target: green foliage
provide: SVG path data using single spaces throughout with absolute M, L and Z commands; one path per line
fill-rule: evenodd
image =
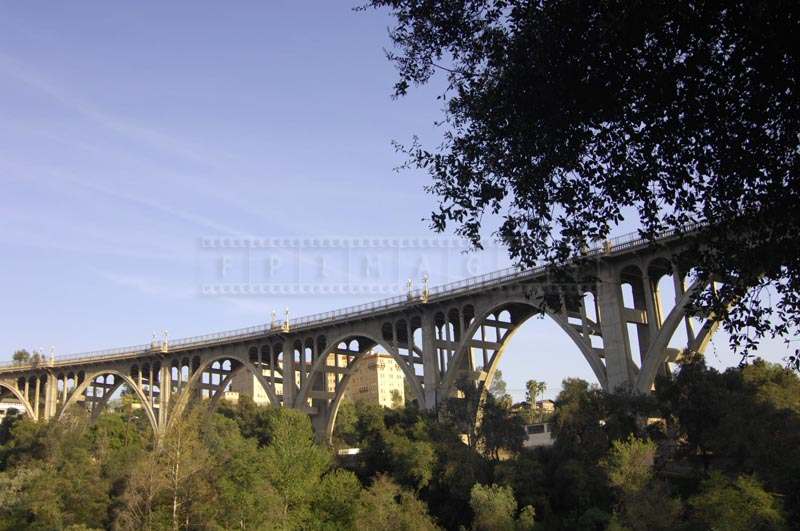
M 395 410 L 355 403 L 342 431 L 361 452 L 336 465 L 329 450 L 315 442 L 308 416 L 302 412 L 258 406 L 248 401 L 223 405 L 219 415 L 197 408 L 174 422 L 155 446 L 148 427 L 128 407 L 100 415 L 92 424 L 78 407 L 72 416 L 53 424 L 35 423 L 23 417 L 9 420 L 0 450 L 0 531 L 22 529 L 210 529 L 435 529 L 437 524 L 448 529 L 658 530 L 663 529 L 797 529 L 799 441 L 797 376 L 779 367 L 761 362 L 720 374 L 696 362 L 683 367 L 673 381 L 658 381 L 657 405 L 665 417 L 666 431 L 644 429 L 642 419 L 653 415 L 653 399 L 605 393 L 579 380 L 565 380 L 554 419 L 557 437 L 554 447 L 509 451 L 509 444 L 487 445 L 514 422 L 507 404 L 490 396 L 478 407 L 482 421 L 475 426 L 476 445 L 466 445 L 452 411 L 437 416 L 410 406 Z M 683 401 L 711 397 L 716 403 L 699 405 L 708 419 L 706 427 Z M 705 447 L 707 469 L 693 466 L 700 451 L 699 439 Z M 451 402 L 463 416 L 469 410 L 463 396 Z
M 321 477 L 331 467 L 331 456 L 328 450 L 316 444 L 310 420 L 306 414 L 295 410 L 283 409 L 271 410 L 267 429 L 269 443 L 263 449 L 265 467 L 262 471 L 275 489 L 281 501 L 281 514 L 288 519 L 289 525 L 298 525 L 310 517 L 310 502 L 313 497 L 313 492 Z
M 515 516 L 517 505 L 513 492 L 509 487 L 475 484 L 472 488 L 470 494 L 470 505 L 474 514 L 472 529 L 478 531 L 513 531 L 516 527 Z
M 12 359 L 15 363 L 22 364 L 29 362 L 31 358 L 31 354 L 25 349 L 16 350 L 13 354 Z
M 496 399 L 500 400 L 508 396 L 507 389 L 507 383 L 504 381 L 502 373 L 499 369 L 496 369 L 491 384 L 489 388 L 489 393 Z
M 416 441 L 394 431 L 387 431 L 384 435 L 385 452 L 388 462 L 387 468 L 401 484 L 417 489 L 425 488 L 430 481 L 433 473 L 434 457 L 434 450 L 431 444 L 425 441 Z
M 4 478 L 0 498 L 8 498 L 0 510 L 0 529 L 58 529 L 73 525 L 83 524 L 93 528 L 103 528 L 108 524 L 111 507 L 111 492 L 114 478 L 96 457 L 97 444 L 105 445 L 105 438 L 90 438 L 84 418 L 76 417 L 54 425 L 37 424 L 25 419 L 18 421 L 12 430 L 12 439 L 2 447 Z M 110 450 L 108 456 L 124 449 Z
M 356 501 L 361 490 L 361 485 L 356 475 L 349 471 L 339 469 L 328 472 L 322 479 L 319 485 L 311 503 L 313 514 L 311 527 L 315 528 L 333 530 L 348 530 L 354 528 L 358 507 Z
M 536 403 L 537 399 L 541 397 L 546 390 L 547 386 L 546 382 L 534 380 L 533 379 L 526 382 L 526 400 L 531 408 L 535 408 Z
M 618 511 L 614 516 L 611 527 L 618 526 L 635 531 L 666 530 L 674 529 L 682 511 L 680 500 L 671 498 L 664 482 L 654 479 L 653 465 L 656 452 L 655 442 L 643 440 L 632 436 L 625 440 L 615 441 L 604 463 L 611 484 L 619 493 Z
M 535 517 L 536 513 L 534 507 L 529 505 L 522 508 L 518 516 L 516 524 L 516 528 L 520 531 L 530 531 L 534 530 L 536 526 Z
M 543 412 L 537 408 L 536 403 L 538 399 L 543 398 L 543 395 L 547 388 L 546 382 L 534 380 L 533 379 L 526 382 L 526 400 L 528 407 L 530 420 L 536 419 L 540 421 L 543 419 Z
M 777 498 L 764 490 L 763 486 L 752 476 L 740 476 L 734 481 L 727 480 L 720 472 L 714 472 L 702 485 L 701 492 L 689 500 L 693 513 L 693 519 L 708 530 L 743 531 L 778 530 L 786 528 L 786 522 Z
M 235 422 L 219 415 L 213 415 L 203 427 L 202 439 L 210 457 L 208 475 L 213 478 L 213 487 L 216 494 L 208 507 L 215 509 L 213 516 L 219 528 L 236 528 L 245 529 L 266 527 L 281 510 L 280 499 L 276 490 L 262 471 L 268 465 L 264 452 L 259 450 L 257 439 L 243 437 L 237 427 Z
M 742 368 L 730 369 L 723 373 L 707 368 L 702 360 L 695 360 L 680 369 L 675 379 L 658 381 L 657 391 L 664 413 L 681 435 L 683 453 L 690 461 L 698 455 L 705 471 L 716 467 L 732 476 L 755 473 L 768 489 L 785 494 L 784 503 L 791 520 L 800 521 L 800 409 L 797 398 L 800 393 L 800 378 L 793 372 L 775 365 L 758 361 Z
M 550 513 L 547 463 L 539 452 L 524 451 L 514 458 L 502 461 L 495 465 L 493 472 L 495 482 L 500 485 L 511 487 L 520 506 L 525 507 L 529 506 L 536 507 L 536 513 L 546 517 Z
M 9 411 L 0 423 L 0 450 L 5 447 L 5 445 L 12 441 L 12 432 L 16 423 L 26 417 L 12 410 Z M 0 471 L 3 467 L 3 454 L 0 452 Z
M 481 397 L 480 390 L 467 378 L 461 378 L 456 385 L 458 396 L 448 397 L 444 402 L 442 409 L 442 418 L 456 433 L 465 435 L 467 444 L 470 448 L 475 449 L 479 441 L 478 428 L 479 424 L 478 419 Z
M 350 400 L 345 399 L 340 403 L 336 418 L 333 437 L 335 447 L 351 447 L 357 443 L 358 439 L 358 435 L 356 431 L 356 424 L 358 417 L 355 404 Z
M 243 436 L 256 439 L 261 447 L 270 443 L 272 418 L 275 414 L 273 408 L 269 407 L 259 407 L 248 396 L 241 396 L 235 404 L 222 403 L 218 410 L 220 414 L 234 420 L 237 424 Z
M 378 476 L 371 487 L 362 493 L 357 505 L 354 529 L 368 531 L 417 531 L 434 530 L 438 528 L 428 514 L 425 505 L 414 496 L 412 492 L 404 489 L 385 476 Z
M 653 442 L 639 439 L 632 436 L 625 440 L 615 440 L 605 462 L 609 480 L 612 486 L 625 492 L 636 493 L 643 491 L 653 477 L 653 465 L 657 446 Z
M 480 423 L 477 430 L 479 443 L 485 453 L 496 460 L 500 459 L 501 452 L 516 453 L 521 450 L 526 436 L 524 429 L 524 420 L 519 416 L 511 411 L 509 402 L 499 401 L 491 394 L 486 396 L 481 408 Z

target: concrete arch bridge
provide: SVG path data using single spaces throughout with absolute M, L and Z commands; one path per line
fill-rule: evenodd
M 36 420 L 61 419 L 74 407 L 84 407 L 96 416 L 123 385 L 138 401 L 158 437 L 195 401 L 206 399 L 216 405 L 238 373 L 245 370 L 253 374 L 273 405 L 307 411 L 321 440 L 332 434 L 336 413 L 356 364 L 371 349 L 379 347 L 395 358 L 405 374 L 413 395 L 423 409 L 432 409 L 453 393 L 460 377 L 468 374 L 483 391 L 489 387 L 508 341 L 526 320 L 538 314 L 554 321 L 588 363 L 603 389 L 624 389 L 649 392 L 657 374 L 665 372 L 683 350 L 702 353 L 718 325 L 712 318 L 698 326 L 686 314 L 692 292 L 710 287 L 698 284 L 688 285 L 686 272 L 677 269 L 675 256 L 687 247 L 690 236 L 667 232 L 652 242 L 631 234 L 604 243 L 566 266 L 573 280 L 565 283 L 546 266 L 528 270 L 508 269 L 393 298 L 287 321 L 196 337 L 62 357 L 31 364 L 0 366 L 0 397 L 19 401 L 26 414 Z M 674 301 L 665 305 L 659 288 L 665 281 L 674 286 Z M 685 330 L 686 344 L 682 349 L 668 346 L 680 327 Z

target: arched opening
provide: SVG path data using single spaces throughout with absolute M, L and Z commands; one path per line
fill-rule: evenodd
M 78 377 L 76 386 L 70 387 L 70 374 L 57 375 L 64 381 L 60 385 L 58 418 L 62 418 L 79 409 L 87 413 L 92 421 L 96 421 L 104 412 L 112 412 L 121 416 L 124 421 L 137 428 L 143 434 L 154 436 L 158 432 L 157 411 L 152 407 L 154 389 L 151 380 L 147 380 L 138 366 L 132 366 L 128 375 L 117 371 L 105 371 Z M 157 391 L 154 398 L 158 398 Z
M 21 415 L 25 415 L 29 417 L 33 417 L 33 409 L 17 386 L 12 383 L 0 382 L 0 422 L 7 416 Z
M 420 402 L 424 400 L 420 382 L 413 369 L 393 345 L 382 338 L 395 336 L 390 332 L 395 328 L 391 325 L 382 329 L 381 340 L 361 334 L 352 334 L 335 339 L 316 361 L 311 372 L 312 376 L 301 388 L 296 404 L 302 404 L 312 416 L 312 422 L 320 438 L 331 440 L 339 409 L 343 403 L 349 404 L 364 400 L 386 407 L 396 407 L 403 404 L 411 395 Z M 404 342 L 404 352 L 408 352 L 408 344 Z
M 408 368 L 409 380 L 422 389 L 424 384 L 423 337 L 421 316 L 411 316 L 409 319 L 402 318 L 392 322 L 384 323 L 383 327 L 384 331 L 383 337 L 386 342 L 392 346 L 398 358 L 404 362 Z M 417 400 L 416 396 L 412 393 L 407 393 L 406 400 Z M 424 404 L 418 400 L 419 406 Z
M 647 275 L 653 295 L 654 310 L 656 319 L 656 324 L 659 330 L 663 327 L 665 319 L 674 309 L 685 289 L 685 279 L 675 269 L 672 263 L 664 258 L 657 258 L 648 264 Z M 667 347 L 670 352 L 667 357 L 667 362 L 659 369 L 659 373 L 664 374 L 671 372 L 674 362 L 678 360 L 681 353 L 687 345 L 688 336 L 686 327 L 680 327 L 670 336 Z M 691 321 L 688 326 L 694 327 Z
M 471 374 L 482 393 L 492 392 L 497 395 L 507 394 L 515 404 L 525 401 L 527 380 L 543 381 L 552 397 L 561 386 L 561 380 L 566 377 L 578 377 L 601 386 L 606 386 L 605 367 L 602 357 L 602 341 L 594 295 L 591 290 L 562 297 L 561 313 L 554 314 L 528 301 L 511 301 L 485 311 L 467 328 L 458 357 L 453 360 L 454 366 L 446 375 L 441 388 L 445 396 L 455 396 L 456 382 Z M 500 383 L 501 378 L 505 383 L 505 388 Z
M 188 380 L 180 386 L 180 392 L 172 398 L 172 406 L 170 410 L 169 423 L 178 420 L 188 408 L 202 405 L 213 411 L 221 401 L 237 402 L 245 396 L 258 405 L 279 405 L 275 372 L 269 373 L 270 362 L 274 367 L 276 362 L 270 348 L 254 349 L 258 357 L 256 364 L 250 361 L 253 352 L 249 350 L 246 356 L 240 357 L 222 354 L 201 362 L 199 358 L 186 361 L 191 370 Z
M 691 280 L 691 276 L 670 268 L 669 272 L 662 275 L 657 282 L 657 292 L 662 300 L 670 298 L 675 302 L 671 309 L 663 312 L 663 318 L 657 334 L 653 335 L 647 354 L 637 378 L 636 387 L 641 393 L 652 390 L 656 376 L 660 374 L 671 374 L 672 363 L 678 361 L 688 352 L 704 353 L 719 325 L 719 321 L 713 318 L 702 320 L 687 315 L 687 307 L 691 301 L 692 295 L 696 290 L 713 289 L 698 280 Z M 654 278 L 663 272 L 651 267 L 649 271 Z M 670 281 L 664 281 L 668 276 Z M 654 261 L 657 268 L 658 262 Z
M 638 319 L 644 309 L 644 281 L 641 270 L 636 266 L 631 265 L 623 269 L 619 279 L 622 292 L 623 304 L 625 311 L 623 315 L 628 351 L 634 364 L 639 368 L 644 352 L 640 351 L 640 346 L 645 339 L 639 336 L 642 330 L 640 321 L 645 318 Z

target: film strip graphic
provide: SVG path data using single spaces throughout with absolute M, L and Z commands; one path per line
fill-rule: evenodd
M 199 238 L 200 294 L 209 296 L 388 296 L 400 294 L 420 286 L 426 277 L 439 283 L 475 275 L 507 265 L 505 253 L 495 245 L 480 252 L 471 252 L 468 242 L 459 238 L 437 237 L 281 237 L 259 238 L 214 236 Z

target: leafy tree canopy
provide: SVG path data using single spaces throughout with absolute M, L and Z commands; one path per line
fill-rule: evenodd
M 434 180 L 429 189 L 441 202 L 431 219 L 437 231 L 450 227 L 480 248 L 485 214 L 503 215 L 496 235 L 522 264 L 532 265 L 542 260 L 555 262 L 580 253 L 587 245 L 605 239 L 626 216 L 638 217 L 643 235 L 650 237 L 661 230 L 702 226 L 702 236 L 688 253 L 699 277 L 716 276 L 726 287 L 699 295 L 696 308 L 723 317 L 734 347 L 748 354 L 763 335 L 787 336 L 800 325 L 800 117 L 800 40 L 800 3 L 788 1 L 659 1 L 467 0 L 456 2 L 433 2 L 426 0 L 370 0 L 365 7 L 388 8 L 396 20 L 389 33 L 395 48 L 387 54 L 399 72 L 394 95 L 402 96 L 414 85 L 427 84 L 438 71 L 446 77 L 442 143 L 432 150 L 417 143 L 405 147 L 409 164 L 426 170 Z M 778 294 L 774 306 L 761 296 L 770 290 Z
M 16 351 L 15 351 L 12 357 L 13 361 L 20 364 L 28 362 L 31 358 L 30 353 L 25 349 L 21 349 Z
M 741 476 L 732 482 L 718 472 L 714 472 L 709 479 L 704 482 L 700 493 L 689 500 L 694 513 L 694 519 L 705 528 L 731 531 L 786 530 L 786 521 L 779 502 L 776 497 L 765 491 L 762 485 L 753 477 Z

